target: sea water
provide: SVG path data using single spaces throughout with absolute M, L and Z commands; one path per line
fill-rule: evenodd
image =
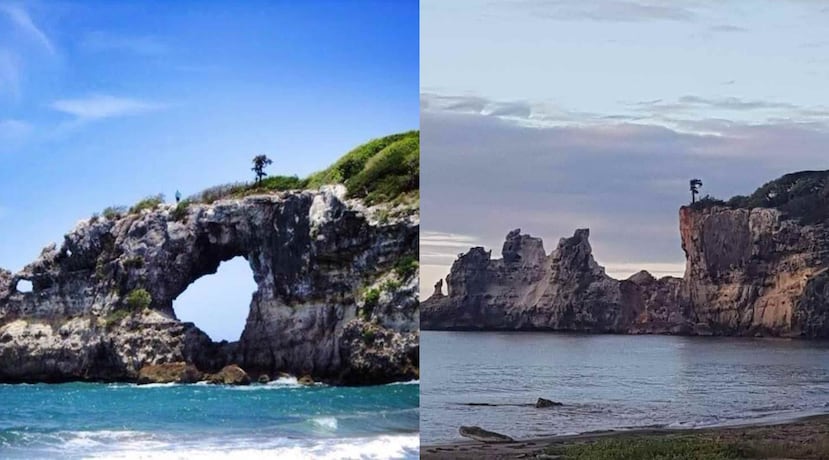
M 226 458 L 335 459 L 418 458 L 419 386 L 417 382 L 364 387 L 301 386 L 293 379 L 281 379 L 271 383 L 240 386 L 157 384 L 146 385 L 89 383 L 0 385 L 0 458 L 62 458 L 153 459 Z
M 458 440 L 458 426 L 473 425 L 519 438 L 640 427 L 699 427 L 780 421 L 829 411 L 829 343 L 822 341 L 696 337 L 597 335 L 515 332 L 424 332 L 421 336 L 421 421 L 422 443 L 429 444 Z M 533 405 L 539 397 L 564 403 L 559 407 L 536 409 Z

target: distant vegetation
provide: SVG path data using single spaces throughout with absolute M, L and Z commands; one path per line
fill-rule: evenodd
M 409 131 L 372 140 L 351 150 L 328 168 L 302 179 L 297 176 L 274 175 L 269 177 L 263 169 L 272 162 L 266 155 L 259 155 L 253 158 L 253 168 L 256 178 L 253 182 L 241 182 L 218 185 L 205 189 L 179 202 L 170 215 L 174 221 L 183 221 L 187 215 L 187 207 L 193 203 L 210 204 L 220 199 L 237 198 L 255 194 L 294 190 L 315 189 L 327 184 L 345 184 L 348 198 L 361 198 L 370 205 L 388 202 L 395 204 L 416 202 L 419 197 L 419 131 Z M 164 202 L 164 195 L 159 194 L 144 198 L 130 208 L 122 206 L 109 206 L 100 215 L 107 219 L 119 218 L 127 214 L 136 214 L 146 209 L 154 209 Z
M 129 211 L 130 214 L 137 214 L 144 210 L 152 210 L 164 202 L 164 196 L 162 193 L 157 195 L 149 196 L 141 200 L 130 208 Z
M 419 131 L 411 131 L 373 140 L 352 150 L 327 169 L 314 174 L 308 178 L 308 187 L 317 187 L 324 184 L 343 183 L 347 187 L 349 197 L 363 198 L 370 204 L 394 200 L 402 195 L 419 190 Z
M 414 194 L 419 188 L 419 131 L 410 131 L 372 140 L 350 151 L 331 166 L 306 178 L 295 176 L 268 176 L 252 183 L 234 183 L 211 187 L 188 198 L 188 202 L 209 203 L 223 198 L 238 197 L 259 193 L 317 188 L 326 184 L 345 184 L 349 197 L 363 198 L 369 204 L 398 200 L 407 195 Z
M 125 300 L 126 304 L 131 310 L 135 311 L 142 310 L 149 307 L 152 302 L 152 298 L 150 293 L 146 290 L 142 288 L 132 290 L 126 297 Z
M 219 199 L 232 198 L 237 198 L 259 193 L 265 193 L 278 191 L 299 190 L 307 188 L 307 179 L 301 179 L 296 176 L 270 176 L 264 178 L 257 182 L 250 183 L 244 182 L 225 184 L 211 187 L 189 197 L 185 201 L 189 203 L 203 203 L 210 204 Z
M 749 196 L 739 195 L 725 201 L 708 196 L 704 197 L 690 206 L 694 209 L 703 209 L 715 206 L 722 206 L 732 208 L 776 208 L 787 218 L 796 219 L 805 225 L 829 219 L 829 171 L 802 171 L 785 175 L 762 186 Z
M 412 255 L 408 255 L 398 260 L 396 264 L 394 269 L 396 274 L 402 279 L 407 279 L 411 276 L 418 272 L 419 265 L 418 258 Z

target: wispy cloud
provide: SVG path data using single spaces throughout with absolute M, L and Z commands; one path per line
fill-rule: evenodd
M 146 56 L 160 56 L 168 53 L 169 49 L 167 45 L 157 37 L 149 35 L 139 36 L 121 36 L 102 31 L 96 31 L 86 34 L 79 44 L 84 49 L 91 52 L 126 52 Z
M 667 102 L 660 100 L 639 102 L 634 105 L 650 110 L 655 109 L 676 111 L 681 110 L 687 110 L 697 108 L 710 108 L 732 110 L 762 110 L 766 109 L 797 110 L 801 108 L 797 105 L 785 102 L 758 100 L 748 100 L 735 97 L 708 98 L 690 95 L 680 97 L 677 102 Z
M 22 141 L 33 132 L 33 127 L 28 123 L 19 120 L 9 119 L 4 120 L 0 119 L 0 144 L 0 153 L 2 153 L 3 149 Z
M 102 95 L 92 95 L 82 98 L 57 100 L 50 105 L 53 109 L 75 117 L 80 120 L 95 120 L 136 115 L 164 109 L 167 105 L 154 102 L 131 98 Z
M 681 2 L 672 2 L 636 0 L 600 0 L 588 2 L 580 0 L 527 0 L 523 4 L 539 16 L 563 20 L 583 20 L 613 22 L 636 22 L 660 20 L 665 21 L 690 21 L 695 19 L 697 15 L 693 9 Z
M 431 231 L 422 231 L 420 234 L 420 243 L 421 249 L 420 256 L 422 261 L 427 264 L 431 263 L 438 264 L 450 264 L 456 258 L 459 253 L 465 252 L 471 247 L 480 245 L 478 238 L 473 236 L 460 234 Z
M 593 113 L 568 110 L 550 103 L 521 101 L 500 101 L 488 99 L 473 95 L 448 96 L 424 92 L 421 96 L 421 106 L 423 110 L 453 112 L 458 113 L 473 114 L 524 121 L 528 123 L 551 124 L 562 122 L 587 122 L 591 120 L 605 121 L 607 116 Z M 613 115 L 617 119 L 630 121 L 636 118 L 631 116 Z
M 50 40 L 47 36 L 34 22 L 26 9 L 21 5 L 1 3 L 0 6 L 0 13 L 4 14 L 18 29 L 24 33 L 31 39 L 39 44 L 51 54 L 55 54 L 55 48 Z
M 450 233 L 430 231 L 425 231 L 420 233 L 420 239 L 421 245 L 443 247 L 451 247 L 455 248 L 460 247 L 469 247 L 478 243 L 477 238 L 473 236 Z
M 20 65 L 19 60 L 14 54 L 7 50 L 0 48 L 0 92 L 10 94 L 17 96 L 20 94 Z
M 687 95 L 674 100 L 655 99 L 635 102 L 620 102 L 619 113 L 605 114 L 572 110 L 547 102 L 511 101 L 496 101 L 473 95 L 451 96 L 425 93 L 421 95 L 422 112 L 436 112 L 478 115 L 506 120 L 525 126 L 541 128 L 575 126 L 573 125 L 598 127 L 611 136 L 630 128 L 624 125 L 648 125 L 648 129 L 666 127 L 675 130 L 705 134 L 717 134 L 735 125 L 750 125 L 779 124 L 782 120 L 791 119 L 799 120 L 798 124 L 824 124 L 829 116 L 829 106 L 803 106 L 784 101 L 745 99 L 736 97 L 707 97 Z M 722 118 L 725 112 L 730 118 Z
M 717 135 L 668 128 L 654 123 L 565 124 L 554 126 L 531 126 L 500 117 L 452 111 L 426 110 L 421 115 L 423 150 L 431 153 L 421 161 L 422 179 L 421 211 L 425 217 L 421 247 L 424 263 L 433 266 L 431 275 L 422 273 L 422 284 L 430 294 L 432 283 L 445 274 L 457 255 L 473 246 L 491 247 L 496 258 L 505 233 L 516 226 L 545 239 L 551 250 L 560 236 L 572 234 L 574 228 L 589 227 L 596 258 L 616 276 L 626 276 L 643 267 L 659 275 L 681 273 L 682 256 L 677 228 L 676 208 L 689 201 L 687 182 L 693 176 L 705 180 L 704 192 L 725 199 L 737 194 L 749 194 L 766 181 L 795 170 L 828 168 L 824 147 L 829 143 L 829 126 L 825 123 L 786 120 L 757 124 L 726 119 L 702 121 L 695 128 L 701 131 L 717 130 Z
M 707 29 L 712 32 L 731 33 L 736 33 L 745 32 L 749 31 L 746 28 L 730 24 L 722 24 L 718 25 L 711 26 Z

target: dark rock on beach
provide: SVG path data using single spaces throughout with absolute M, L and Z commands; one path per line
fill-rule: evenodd
M 538 399 L 535 405 L 536 408 L 547 408 L 552 407 L 563 406 L 563 403 L 554 401 L 548 399 L 542 398 L 538 398 Z
M 486 443 L 497 443 L 514 442 L 514 439 L 508 436 L 498 433 L 486 430 L 476 426 L 461 426 L 459 429 L 459 434 L 463 437 Z

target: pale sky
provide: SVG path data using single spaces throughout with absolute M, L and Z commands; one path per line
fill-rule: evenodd
M 543 238 L 548 252 L 554 249 L 560 236 L 570 236 L 577 227 L 589 227 L 595 256 L 611 275 L 625 277 L 643 268 L 659 275 L 682 275 L 685 260 L 679 244 L 677 209 L 688 201 L 688 179 L 699 176 L 704 182 L 702 192 L 722 198 L 749 193 L 767 181 L 799 169 L 829 169 L 829 97 L 824 88 L 829 75 L 829 4 L 806 0 L 745 1 L 535 0 L 454 1 L 422 0 L 421 5 L 422 245 L 422 291 L 428 296 L 436 279 L 445 275 L 456 256 L 473 245 L 486 246 L 499 258 L 504 235 L 514 227 Z

